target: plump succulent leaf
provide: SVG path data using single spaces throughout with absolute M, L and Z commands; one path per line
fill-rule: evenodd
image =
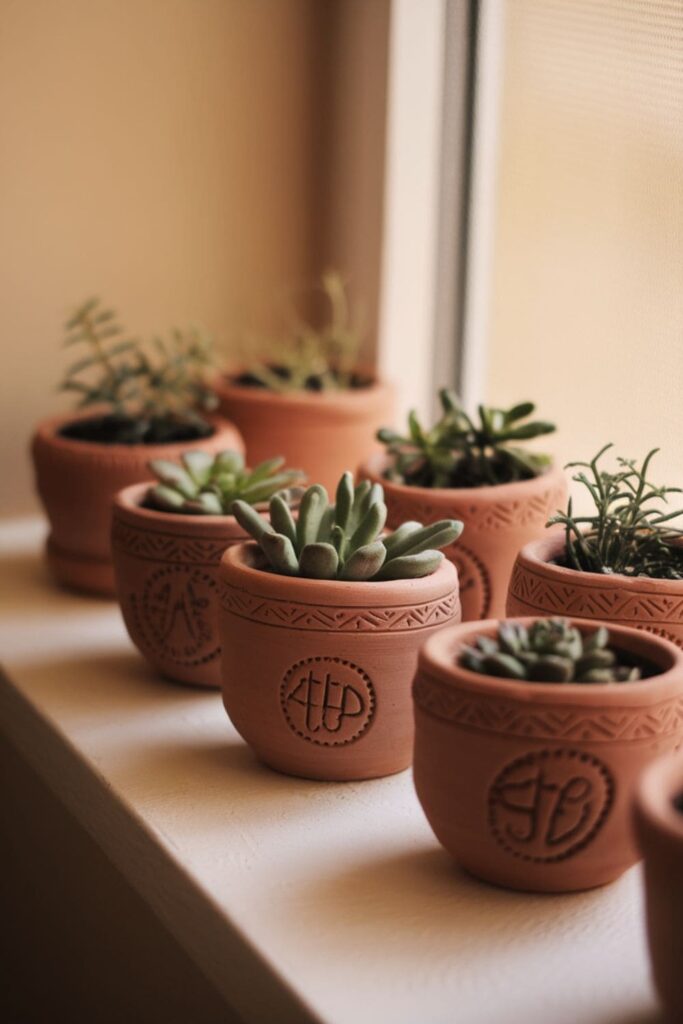
M 429 429 L 422 427 L 414 410 L 409 414 L 407 435 L 385 428 L 379 429 L 377 438 L 386 445 L 391 461 L 386 474 L 388 479 L 414 486 L 433 488 L 477 487 L 533 478 L 543 472 L 550 463 L 549 456 L 517 447 L 512 442 L 529 440 L 555 431 L 554 424 L 543 421 L 524 422 L 535 410 L 532 402 L 520 403 L 507 410 L 479 405 L 477 423 L 466 413 L 454 392 L 444 389 L 439 394 L 442 410 L 441 418 Z
M 462 522 L 451 520 L 444 520 L 426 527 L 418 523 L 407 523 L 385 538 L 381 536 L 387 516 L 382 487 L 365 481 L 354 487 L 351 473 L 345 473 L 336 489 L 336 502 L 332 505 L 324 488 L 317 484 L 307 489 L 300 502 L 297 522 L 278 494 L 271 499 L 269 523 L 252 508 L 239 501 L 233 505 L 234 514 L 245 530 L 259 543 L 270 566 L 275 572 L 317 579 L 336 579 L 348 581 L 375 581 L 416 578 L 432 574 L 444 558 L 438 548 L 452 544 L 462 532 Z
M 293 485 L 304 478 L 299 470 L 282 470 L 283 459 L 279 457 L 260 464 L 253 472 L 245 468 L 242 453 L 227 450 L 214 455 L 201 451 L 185 452 L 178 463 L 163 459 L 151 460 L 148 466 L 160 482 L 147 491 L 146 504 L 159 510 L 190 514 L 229 515 L 234 502 L 239 500 L 248 505 L 262 504 L 278 494 L 278 508 L 295 502 L 300 494 Z
M 609 631 L 603 625 L 591 633 L 584 634 L 566 619 L 538 619 L 528 628 L 518 622 L 504 621 L 499 623 L 496 637 L 478 636 L 474 646 L 466 645 L 460 652 L 459 661 L 462 666 L 477 673 L 509 679 L 551 683 L 614 683 L 635 681 L 642 677 L 642 666 L 623 663 L 617 651 L 609 647 Z

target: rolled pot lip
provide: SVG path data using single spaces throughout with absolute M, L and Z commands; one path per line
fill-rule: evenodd
M 585 632 L 593 632 L 601 626 L 606 626 L 616 649 L 641 654 L 662 671 L 644 679 L 616 684 L 598 683 L 587 684 L 542 682 L 506 679 L 477 673 L 457 663 L 459 652 L 478 635 L 494 635 L 500 622 L 515 622 L 527 626 L 548 616 L 536 615 L 490 619 L 447 626 L 426 641 L 419 654 L 419 668 L 448 686 L 498 698 L 524 703 L 552 703 L 562 705 L 604 706 L 606 702 L 643 706 L 665 698 L 670 693 L 683 692 L 683 651 L 670 641 L 645 631 L 600 620 L 589 620 L 566 615 L 568 621 Z
M 235 383 L 236 377 L 247 369 L 227 370 L 217 376 L 212 384 L 219 397 L 246 399 L 256 404 L 268 405 L 274 403 L 289 407 L 338 409 L 343 410 L 352 407 L 365 405 L 368 397 L 378 398 L 391 395 L 393 391 L 392 385 L 379 377 L 374 369 L 361 366 L 358 372 L 366 372 L 371 381 L 366 385 L 358 388 L 332 391 L 311 391 L 297 390 L 282 392 L 271 391 L 265 388 L 252 387 Z
M 458 593 L 457 569 L 445 557 L 436 571 L 428 576 L 409 580 L 369 581 L 320 580 L 282 575 L 249 565 L 247 559 L 256 560 L 261 550 L 253 540 L 236 544 L 224 552 L 220 564 L 221 577 L 236 586 L 242 586 L 258 596 L 320 606 L 361 607 L 410 606 L 445 597 L 453 592 Z
M 645 769 L 637 783 L 635 798 L 636 816 L 641 828 L 653 830 L 664 835 L 683 850 L 683 811 L 675 809 L 673 801 L 678 796 L 683 796 L 683 750 L 660 756 Z
M 140 521 L 142 523 L 173 526 L 193 530 L 199 533 L 211 528 L 239 534 L 246 538 L 247 534 L 239 525 L 235 517 L 231 515 L 197 515 L 186 513 L 175 513 L 142 506 L 141 501 L 149 488 L 159 483 L 155 478 L 141 483 L 129 485 L 117 492 L 113 499 L 113 507 Z
M 581 587 L 631 591 L 639 593 L 654 591 L 660 593 L 664 592 L 683 597 L 683 581 L 660 579 L 642 576 L 631 577 L 620 574 L 606 574 L 586 572 L 558 565 L 554 560 L 565 546 L 565 531 L 549 531 L 547 535 L 526 544 L 519 552 L 517 558 L 517 565 L 525 565 L 555 576 L 573 587 Z M 663 613 L 662 620 L 667 617 Z
M 100 415 L 106 415 L 106 410 L 93 408 L 87 411 L 83 410 L 53 415 L 40 421 L 34 431 L 33 440 L 39 440 L 54 447 L 79 452 L 85 455 L 108 453 L 118 455 L 143 451 L 149 454 L 149 458 L 159 457 L 173 450 L 201 450 L 202 445 L 213 439 L 223 428 L 229 428 L 239 437 L 238 428 L 224 415 L 214 412 L 203 414 L 204 418 L 214 429 L 212 434 L 190 441 L 173 441 L 165 443 L 145 444 L 141 443 L 125 444 L 118 443 L 106 444 L 99 442 L 69 438 L 60 435 L 58 431 L 69 424 Z M 244 443 L 241 442 L 240 452 L 244 450 Z
M 537 490 L 544 490 L 549 481 L 566 481 L 566 475 L 562 467 L 553 460 L 547 468 L 537 476 L 526 480 L 468 488 L 430 488 L 405 484 L 389 480 L 384 475 L 384 471 L 391 463 L 390 457 L 384 452 L 378 452 L 365 459 L 359 467 L 359 474 L 380 483 L 389 492 L 394 492 L 409 498 L 420 496 L 433 503 L 443 504 L 468 503 L 472 505 L 486 504 L 511 498 L 522 488 L 531 498 Z

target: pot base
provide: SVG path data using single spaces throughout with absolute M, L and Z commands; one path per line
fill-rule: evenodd
M 71 552 L 59 547 L 50 536 L 46 544 L 46 559 L 51 575 L 61 585 L 71 590 L 105 597 L 114 598 L 116 594 L 113 565 L 110 560 L 90 558 L 77 552 Z
M 254 751 L 255 755 L 263 765 L 273 771 L 286 776 L 314 781 L 334 783 L 355 782 L 368 781 L 373 779 L 382 778 L 401 773 L 411 766 L 412 756 L 399 766 L 394 762 L 390 765 L 378 765 L 373 769 L 355 770 L 352 764 L 337 771 L 333 769 L 300 768 L 285 762 L 276 763 L 275 759 L 261 755 L 258 751 Z

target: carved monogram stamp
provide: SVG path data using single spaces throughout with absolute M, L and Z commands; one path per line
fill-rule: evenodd
M 148 576 L 139 601 L 134 593 L 130 595 L 130 603 L 141 635 L 151 651 L 164 660 L 187 666 L 205 663 L 218 656 L 220 648 L 215 623 L 217 585 L 212 575 L 199 567 L 171 565 L 159 569 Z
M 489 792 L 489 826 L 499 845 L 515 857 L 538 863 L 550 863 L 566 859 L 578 853 L 593 840 L 603 825 L 611 809 L 614 795 L 614 785 L 607 767 L 593 755 L 570 749 L 536 751 L 513 761 L 499 773 Z
M 445 554 L 456 567 L 458 573 L 460 598 L 466 613 L 470 618 L 486 618 L 489 614 L 491 599 L 491 589 L 489 575 L 484 563 L 476 554 L 457 541 L 455 544 L 445 550 Z
M 364 671 L 349 661 L 332 657 L 311 657 L 298 662 L 287 671 L 281 686 L 281 706 L 290 728 L 303 739 L 322 746 L 340 746 L 357 740 L 370 725 L 375 711 L 375 693 L 370 679 Z

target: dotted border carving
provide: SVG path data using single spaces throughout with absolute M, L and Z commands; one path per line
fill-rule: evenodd
M 495 697 L 484 697 L 456 690 L 431 677 L 422 674 L 416 679 L 413 689 L 415 703 L 422 711 L 469 730 L 530 738 L 601 742 L 630 742 L 674 735 L 683 735 L 683 697 L 674 697 L 649 706 L 636 708 L 618 707 L 611 709 L 580 709 L 560 706 L 529 706 Z
M 375 690 L 369 675 L 352 662 L 338 657 L 330 656 L 317 656 L 302 659 L 290 667 L 283 678 L 280 688 L 280 702 L 282 710 L 288 725 L 293 732 L 302 739 L 319 746 L 330 747 L 340 747 L 355 742 L 367 731 L 374 719 L 376 704 Z M 367 688 L 368 706 L 367 716 L 355 734 L 339 742 L 318 740 L 300 731 L 290 717 L 287 708 L 285 696 L 285 689 L 294 674 L 303 667 L 319 662 L 336 663 L 352 669 L 361 677 Z
M 238 617 L 276 627 L 315 631 L 372 632 L 385 632 L 419 630 L 447 623 L 457 617 L 460 607 L 458 596 L 454 593 L 421 605 L 370 608 L 364 607 L 327 607 L 275 598 L 257 596 L 222 581 L 220 593 L 220 604 L 224 610 Z
M 615 791 L 614 782 L 606 766 L 593 755 L 578 751 L 560 748 L 553 750 L 543 750 L 532 752 L 516 759 L 505 766 L 497 775 L 489 790 L 488 807 L 488 821 L 489 827 L 499 846 L 516 858 L 528 862 L 543 864 L 556 863 L 567 859 L 579 853 L 589 845 L 601 829 L 613 806 Z M 495 817 L 497 802 L 494 795 L 499 782 L 504 775 L 519 767 L 542 760 L 561 757 L 575 758 L 583 763 L 589 763 L 598 771 L 604 782 L 606 794 L 605 802 L 598 817 L 587 834 L 574 844 L 561 853 L 546 857 L 525 854 L 510 845 L 496 824 Z
M 477 609 L 477 617 L 481 619 L 487 618 L 490 610 L 492 593 L 489 573 L 484 563 L 478 555 L 468 547 L 456 541 L 450 551 L 446 551 L 447 556 L 458 568 L 457 559 L 458 554 L 462 553 L 465 557 L 471 561 L 479 576 L 482 592 L 481 606 Z

